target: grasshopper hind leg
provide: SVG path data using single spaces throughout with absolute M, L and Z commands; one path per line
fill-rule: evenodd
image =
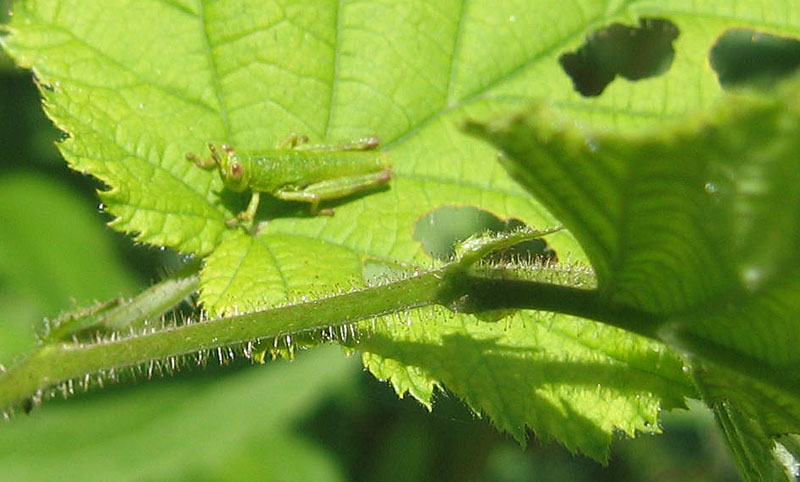
M 386 168 L 380 171 L 357 176 L 332 179 L 311 184 L 301 189 L 291 189 L 279 190 L 272 195 L 282 200 L 310 203 L 311 214 L 318 214 L 333 215 L 333 209 L 318 209 L 321 201 L 338 199 L 380 186 L 387 183 L 391 177 L 391 168 Z
M 323 152 L 354 151 L 364 151 L 377 149 L 380 145 L 380 139 L 374 136 L 369 136 L 350 141 L 334 143 L 308 144 L 299 145 L 295 149 Z
M 350 141 L 328 143 L 308 144 L 309 138 L 306 136 L 293 133 L 277 146 L 279 149 L 288 148 L 320 152 L 357 151 L 374 150 L 380 146 L 380 139 L 375 136 L 369 136 Z

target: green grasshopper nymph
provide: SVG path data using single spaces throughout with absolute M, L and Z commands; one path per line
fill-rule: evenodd
M 226 223 L 231 227 L 241 222 L 249 229 L 252 225 L 260 200 L 260 193 L 265 192 L 281 200 L 307 202 L 311 204 L 311 214 L 334 214 L 330 209 L 319 210 L 319 203 L 326 200 L 337 199 L 387 183 L 391 177 L 391 167 L 386 153 L 374 151 L 381 142 L 375 137 L 368 137 L 341 144 L 307 144 L 307 137 L 293 134 L 275 149 L 244 153 L 239 153 L 225 143 L 218 148 L 212 143 L 208 144 L 212 157 L 204 161 L 194 154 L 186 153 L 186 158 L 202 168 L 217 167 L 225 188 L 237 192 L 252 191 L 251 199 L 246 209 Z

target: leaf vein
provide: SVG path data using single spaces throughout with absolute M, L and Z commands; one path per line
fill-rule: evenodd
M 463 31 L 465 23 L 466 11 L 467 10 L 466 5 L 469 0 L 462 0 L 459 10 L 454 42 L 453 42 L 451 62 L 450 61 L 447 85 L 445 90 L 446 94 L 444 106 L 450 105 L 454 95 L 453 90 L 458 70 L 458 63 L 459 55 L 461 52 L 461 45 L 463 37 Z
M 199 19 L 202 29 L 205 51 L 208 59 L 211 77 L 212 88 L 219 105 L 217 111 L 223 126 L 225 142 L 231 142 L 231 128 L 223 93 L 220 83 L 220 75 L 218 66 L 213 51 L 209 34 L 209 27 L 206 9 L 206 0 L 200 0 L 201 12 Z

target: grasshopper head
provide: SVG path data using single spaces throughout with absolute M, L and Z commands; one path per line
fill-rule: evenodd
M 211 152 L 211 157 L 218 167 L 221 177 L 226 188 L 235 192 L 242 192 L 248 189 L 249 182 L 249 171 L 243 163 L 241 159 L 235 153 L 234 149 L 226 144 L 222 144 L 218 150 L 213 144 L 209 143 L 209 148 Z

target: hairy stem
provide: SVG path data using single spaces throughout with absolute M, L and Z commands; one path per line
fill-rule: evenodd
M 87 375 L 227 346 L 352 323 L 382 315 L 435 304 L 442 305 L 456 312 L 471 313 L 508 309 L 529 309 L 567 314 L 595 320 L 673 345 L 676 341 L 658 331 L 664 322 L 650 314 L 622 306 L 615 306 L 604 300 L 598 291 L 517 279 L 500 279 L 471 272 L 457 262 L 447 267 L 402 280 L 300 303 L 239 315 L 170 327 L 152 328 L 141 333 L 93 342 L 67 342 L 51 339 L 11 369 L 0 374 L 0 409 L 16 406 L 50 386 Z M 695 356 L 723 363 L 733 369 L 742 365 L 740 360 L 732 354 L 721 360 L 717 350 L 695 342 L 692 346 Z M 179 301 L 193 281 L 195 274 L 190 274 L 181 282 L 167 281 L 176 295 L 165 298 Z M 162 289 L 145 291 L 156 298 L 163 297 Z M 141 296 L 136 298 L 145 306 L 149 306 Z M 151 306 L 163 308 L 156 300 Z M 753 376 L 746 368 L 742 374 Z M 688 342 L 683 339 L 680 348 Z M 774 384 L 778 380 L 766 379 Z
M 649 337 L 655 337 L 653 330 L 659 323 L 650 315 L 627 308 L 610 306 L 603 301 L 596 291 L 522 280 L 492 279 L 468 273 L 458 262 L 450 266 L 406 279 L 301 303 L 233 316 L 169 327 L 151 328 L 141 333 L 92 342 L 50 340 L 14 367 L 0 375 L 0 408 L 14 406 L 52 385 L 91 374 L 231 345 L 352 323 L 382 315 L 439 303 L 454 311 L 470 313 L 499 309 L 531 309 L 569 314 L 600 321 Z M 177 294 L 185 293 L 186 282 L 172 286 Z M 149 290 L 154 295 L 164 295 L 157 290 Z
M 486 278 L 472 275 L 467 275 L 453 280 L 449 297 L 449 302 L 442 300 L 445 305 L 457 311 L 468 313 L 478 313 L 492 310 L 511 309 L 528 309 L 554 312 L 587 318 L 620 328 L 647 337 L 657 339 L 656 330 L 660 323 L 660 319 L 648 313 L 624 306 L 613 306 L 603 299 L 597 290 L 592 290 L 531 281 Z
M 141 364 L 151 361 L 254 340 L 349 323 L 381 315 L 435 303 L 442 283 L 441 272 L 433 272 L 374 288 L 369 288 L 298 304 L 168 328 L 149 333 L 94 343 L 54 343 L 44 345 L 14 367 L 0 375 L 0 408 L 13 406 L 34 395 L 37 391 L 64 381 L 100 371 Z

